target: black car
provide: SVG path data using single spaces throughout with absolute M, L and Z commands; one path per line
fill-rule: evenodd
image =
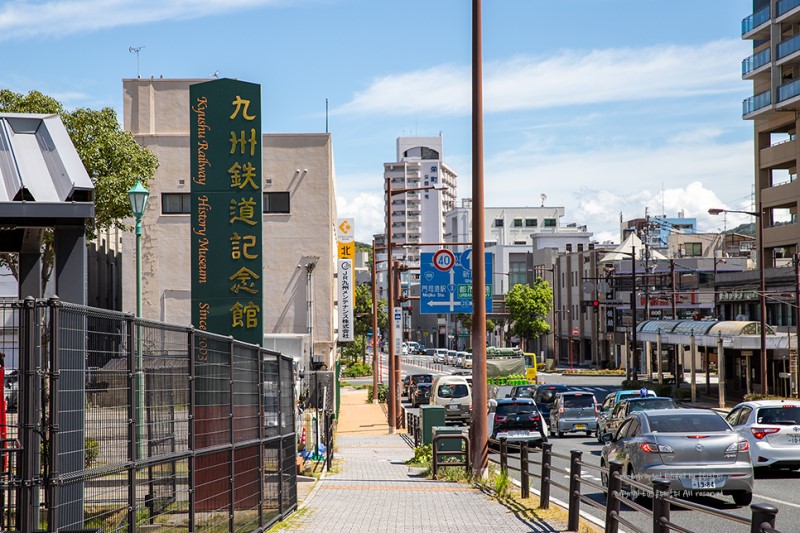
M 428 382 L 421 382 L 416 384 L 409 395 L 409 399 L 412 407 L 417 407 L 424 404 L 429 404 L 431 395 L 432 383 Z
M 537 407 L 548 426 L 550 425 L 550 410 L 558 393 L 566 392 L 570 389 L 565 385 L 558 384 L 550 385 L 543 384 L 538 386 L 533 399 Z
M 526 398 L 505 398 L 497 400 L 490 400 L 489 407 L 488 429 L 492 439 L 504 439 L 512 443 L 527 442 L 533 444 L 540 444 L 548 439 L 542 417 L 533 400 Z
M 410 380 L 410 375 L 407 375 L 403 378 L 402 383 L 402 394 L 403 396 L 407 396 L 409 392 Z
M 421 383 L 426 383 L 433 384 L 433 375 L 426 373 L 413 373 L 407 375 L 408 381 L 406 385 L 404 385 L 404 394 L 406 394 L 410 400 L 416 386 Z
M 524 385 L 517 385 L 513 386 L 509 394 L 506 395 L 507 398 L 534 398 L 535 392 L 539 385 L 535 384 L 528 384 Z

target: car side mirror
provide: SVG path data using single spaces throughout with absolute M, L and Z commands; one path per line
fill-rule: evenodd
M 505 397 L 506 398 L 510 398 L 511 396 L 510 394 L 506 394 Z
M 613 442 L 614 440 L 614 435 L 611 433 L 605 433 L 601 436 L 601 440 L 605 443 Z

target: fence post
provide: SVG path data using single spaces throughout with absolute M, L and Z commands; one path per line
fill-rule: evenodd
M 668 499 L 670 492 L 670 483 L 668 479 L 662 478 L 654 478 L 653 483 L 652 512 L 653 516 L 653 533 L 669 533 L 669 528 L 663 524 L 669 521 L 670 517 L 670 503 Z
M 769 527 L 774 528 L 776 516 L 778 509 L 773 505 L 759 502 L 750 505 L 752 516 L 750 533 L 762 533 L 762 526 L 765 522 Z
M 529 487 L 530 483 L 529 476 L 529 448 L 527 442 L 522 442 L 520 450 L 520 460 L 521 482 L 521 498 L 525 499 L 529 497 Z
M 60 478 L 59 453 L 59 426 L 60 418 L 59 389 L 60 361 L 58 356 L 59 348 L 59 332 L 61 328 L 61 308 L 58 304 L 58 300 L 52 299 L 52 311 L 49 328 L 49 333 L 51 341 L 49 346 L 50 386 L 49 397 L 50 401 L 49 414 L 49 448 L 48 452 L 49 470 L 49 479 L 47 480 L 48 524 L 59 525 L 58 510 L 59 504 L 58 500 L 60 483 L 55 482 Z M 13 472 L 13 468 L 9 468 L 8 472 Z M 3 443 L 4 448 L 7 443 Z M 4 460 L 8 456 L 4 455 Z
M 623 466 L 621 462 L 615 461 L 611 461 L 609 465 L 606 509 L 605 526 L 605 533 L 618 533 L 619 524 L 616 518 L 619 514 L 620 506 L 619 494 L 622 484 L 621 478 Z
M 571 531 L 578 531 L 579 527 L 580 497 L 580 485 L 581 467 L 580 463 L 582 456 L 582 451 L 578 450 L 571 450 L 569 489 L 569 499 L 568 528 Z
M 549 509 L 550 489 L 550 470 L 552 458 L 552 443 L 548 442 L 544 442 L 542 445 L 542 466 L 541 475 L 540 498 L 540 508 L 545 509 Z
M 501 473 L 507 473 L 507 459 L 508 461 L 507 453 L 508 455 L 507 438 L 500 438 L 500 463 Z

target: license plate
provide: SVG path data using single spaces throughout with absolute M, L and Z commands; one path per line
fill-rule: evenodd
M 456 404 L 450 404 L 447 406 L 448 410 L 454 410 L 452 411 L 459 410 L 460 406 Z
M 716 480 L 707 478 L 692 478 L 691 483 L 691 489 L 716 489 Z
M 575 424 L 575 429 L 585 429 L 586 427 L 586 425 L 584 424 Z
M 530 435 L 530 432 L 525 430 L 511 430 L 513 431 L 509 431 L 509 436 L 514 437 L 526 437 Z
M 788 442 L 791 444 L 800 444 L 800 434 L 789 434 L 788 437 Z

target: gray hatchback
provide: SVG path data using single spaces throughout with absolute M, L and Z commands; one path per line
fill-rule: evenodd
M 555 433 L 560 437 L 569 432 L 585 432 L 587 436 L 595 432 L 597 428 L 598 409 L 596 399 L 592 393 L 569 391 L 557 394 L 550 412 L 550 421 L 551 431 Z

